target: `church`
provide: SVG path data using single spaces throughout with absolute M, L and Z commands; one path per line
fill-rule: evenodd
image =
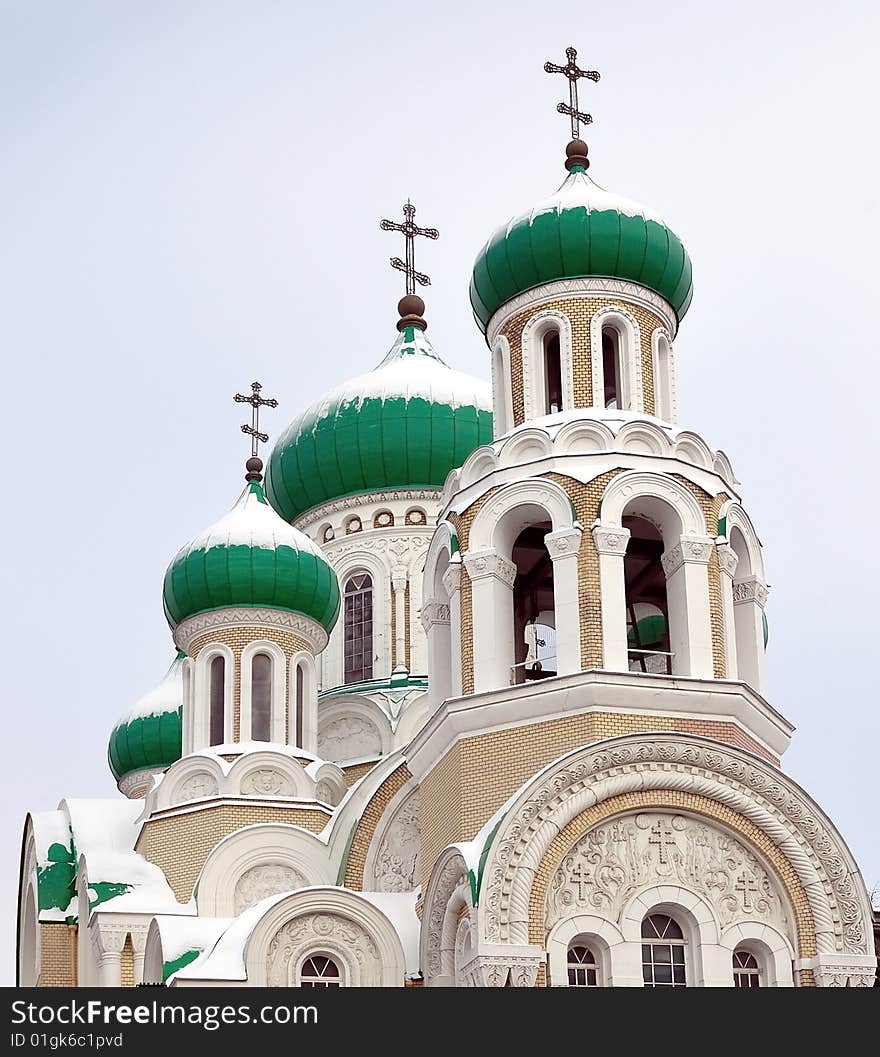
M 470 283 L 470 305 L 486 344 L 486 382 L 450 368 L 429 340 L 414 247 L 439 233 L 417 225 L 412 204 L 381 228 L 404 238 L 405 258 L 391 259 L 407 282 L 391 347 L 375 368 L 340 385 L 294 418 L 262 461 L 260 411 L 277 405 L 256 382 L 235 400 L 250 407 L 251 450 L 241 495 L 218 496 L 218 521 L 184 542 L 167 567 L 162 593 L 170 637 L 167 673 L 112 729 L 107 757 L 120 794 L 112 799 L 67 799 L 24 819 L 18 914 L 17 980 L 20 986 L 310 987 L 868 987 L 876 977 L 872 908 L 857 864 L 831 819 L 781 765 L 794 727 L 765 697 L 767 583 L 762 547 L 728 455 L 678 421 L 674 348 L 692 298 L 692 262 L 679 236 L 654 210 L 602 188 L 591 177 L 578 82 L 598 80 L 569 47 L 565 62 L 543 67 L 567 81 L 571 138 L 560 160 L 534 168 L 566 167 L 562 185 L 495 229 L 476 256 Z

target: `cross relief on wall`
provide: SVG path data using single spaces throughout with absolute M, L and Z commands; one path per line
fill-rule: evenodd
M 552 878 L 547 897 L 547 928 L 574 912 L 586 910 L 617 921 L 628 902 L 643 890 L 658 884 L 681 884 L 702 896 L 714 909 L 722 928 L 740 919 L 763 919 L 788 932 L 784 905 L 773 881 L 756 857 L 728 833 L 689 816 L 648 812 L 622 817 L 592 830 L 573 846 Z

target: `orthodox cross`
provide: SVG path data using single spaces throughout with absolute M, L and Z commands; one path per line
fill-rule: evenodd
M 584 890 L 594 884 L 592 868 L 586 866 L 582 863 L 578 863 L 571 871 L 570 878 L 578 887 L 579 891 L 578 897 L 580 901 L 587 901 L 587 895 Z
M 251 384 L 252 393 L 248 395 L 237 393 L 234 397 L 235 402 L 251 404 L 252 410 L 251 425 L 243 424 L 240 431 L 252 437 L 252 457 L 258 457 L 258 444 L 268 442 L 268 434 L 259 431 L 259 413 L 261 405 L 273 408 L 278 406 L 277 399 L 260 397 L 262 386 L 258 381 Z
M 414 222 L 415 208 L 408 199 L 403 207 L 404 219 L 402 223 L 384 219 L 380 223 L 380 228 L 384 231 L 395 231 L 403 233 L 405 237 L 405 261 L 398 257 L 390 258 L 391 267 L 406 273 L 406 295 L 415 295 L 415 285 L 417 281 L 421 286 L 430 285 L 430 277 L 416 270 L 414 263 L 414 237 L 421 236 L 436 240 L 439 236 L 439 231 L 434 228 L 420 228 Z
M 577 64 L 577 51 L 572 45 L 566 49 L 567 65 L 558 65 L 549 61 L 544 64 L 544 71 L 550 73 L 560 73 L 566 76 L 569 82 L 569 104 L 559 103 L 556 108 L 559 113 L 569 115 L 571 119 L 571 132 L 573 141 L 579 139 L 579 125 L 581 121 L 586 125 L 592 123 L 592 116 L 588 113 L 578 110 L 578 102 L 577 81 L 584 77 L 596 83 L 600 78 L 600 74 L 596 71 L 580 69 Z
M 667 863 L 667 846 L 675 847 L 676 843 L 672 832 L 662 819 L 652 826 L 649 841 L 650 844 L 659 846 L 659 860 L 661 864 Z
M 744 873 L 742 873 L 734 887 L 735 891 L 742 892 L 743 906 L 747 911 L 752 905 L 751 895 L 757 894 L 758 888 L 756 881 Z

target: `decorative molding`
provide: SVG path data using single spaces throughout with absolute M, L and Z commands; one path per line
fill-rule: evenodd
M 604 353 L 602 343 L 602 333 L 605 326 L 617 324 L 616 328 L 619 338 L 618 351 L 622 353 L 620 366 L 621 372 L 621 390 L 618 394 L 618 408 L 623 411 L 644 414 L 641 328 L 635 316 L 620 304 L 605 305 L 595 311 L 590 320 L 590 344 L 592 403 L 594 408 L 604 410 Z M 621 327 L 626 333 L 620 333 Z
M 421 844 L 420 793 L 417 788 L 412 791 L 375 836 L 376 852 L 372 865 L 371 876 L 364 879 L 369 890 L 381 892 L 410 892 L 417 886 Z
M 334 719 L 318 731 L 318 753 L 323 759 L 334 760 L 340 759 L 344 760 L 370 756 L 383 753 L 381 733 L 373 721 L 360 715 L 343 715 Z
M 711 537 L 692 534 L 682 534 L 677 544 L 669 550 L 664 552 L 661 557 L 661 563 L 667 579 L 674 575 L 684 564 L 690 563 L 702 565 L 708 565 L 715 545 Z
M 551 559 L 554 560 L 578 554 L 581 545 L 582 533 L 581 528 L 572 528 L 548 533 L 544 538 L 544 542 Z
M 461 581 L 461 562 L 456 562 L 450 564 L 442 576 L 442 582 L 450 600 L 460 591 Z
M 769 591 L 766 585 L 756 577 L 753 576 L 745 580 L 735 581 L 733 585 L 733 597 L 734 605 L 753 602 L 763 609 L 767 601 Z
M 438 871 L 436 865 L 430 879 L 422 915 L 422 967 L 427 979 L 439 977 L 443 969 L 443 929 L 452 896 L 457 891 L 465 891 L 469 885 L 468 872 L 462 854 L 455 849 Z
M 201 771 L 185 779 L 180 786 L 175 789 L 171 800 L 172 804 L 182 804 L 193 800 L 206 798 L 218 795 L 219 791 L 219 785 L 216 777 L 208 771 Z
M 423 629 L 427 633 L 431 627 L 437 624 L 443 624 L 448 625 L 450 622 L 450 606 L 448 604 L 432 600 L 423 603 L 421 611 L 421 621 Z
M 489 548 L 469 553 L 464 556 L 464 564 L 470 580 L 473 581 L 490 577 L 494 577 L 512 589 L 517 573 L 517 567 L 513 562 L 500 555 L 492 548 Z
M 574 385 L 573 368 L 574 360 L 572 326 L 571 321 L 565 313 L 554 308 L 539 311 L 527 321 L 522 331 L 520 345 L 523 391 L 524 422 L 547 415 L 546 370 L 544 350 L 544 337 L 555 330 L 558 334 L 560 363 L 562 411 L 574 407 Z
M 291 522 L 294 527 L 304 530 L 317 522 L 334 514 L 355 508 L 377 504 L 384 505 L 391 501 L 439 501 L 442 489 L 397 489 L 357 494 L 340 498 L 312 508 Z
M 164 771 L 165 767 L 149 767 L 136 770 L 122 776 L 117 783 L 119 791 L 125 796 L 131 798 L 133 793 L 143 789 L 148 790 L 152 784 L 153 778 Z
M 269 768 L 261 768 L 250 771 L 241 781 L 240 790 L 242 796 L 272 797 L 287 796 L 296 796 L 296 791 L 289 777 L 277 769 Z
M 178 648 L 187 653 L 194 639 L 209 631 L 224 628 L 245 626 L 250 628 L 263 627 L 276 628 L 292 632 L 303 638 L 315 653 L 319 653 L 326 647 L 329 637 L 325 629 L 315 621 L 305 616 L 285 610 L 260 607 L 229 607 L 197 614 L 180 623 L 174 632 L 173 641 Z
M 631 304 L 650 309 L 658 314 L 672 337 L 676 335 L 678 322 L 675 312 L 667 301 L 642 285 L 624 280 L 608 278 L 586 277 L 574 279 L 568 279 L 542 284 L 518 295 L 505 303 L 493 314 L 486 328 L 486 342 L 492 348 L 499 332 L 511 317 L 524 310 L 551 301 L 577 300 L 585 296 L 610 296 L 621 299 Z
M 595 545 L 599 554 L 615 555 L 622 558 L 625 554 L 631 535 L 630 530 L 621 526 L 606 527 L 601 524 L 593 525 L 592 533 Z
M 530 896 L 535 870 L 558 831 L 587 808 L 608 798 L 632 790 L 673 789 L 711 798 L 744 815 L 767 834 L 792 865 L 809 899 L 820 953 L 872 954 L 873 942 L 870 909 L 858 869 L 840 835 L 827 823 L 819 810 L 786 775 L 751 754 L 691 735 L 656 735 L 650 738 L 634 734 L 573 751 L 549 768 L 519 796 L 499 825 L 484 870 L 484 888 L 480 899 L 483 935 L 492 942 L 527 942 Z
M 271 940 L 266 959 L 267 984 L 271 987 L 285 987 L 298 986 L 297 977 L 300 963 L 312 949 L 316 953 L 328 952 L 338 964 L 343 951 L 347 956 L 339 967 L 343 973 L 343 986 L 374 986 L 379 983 L 381 972 L 380 956 L 376 944 L 363 926 L 339 914 L 327 913 L 311 913 L 294 919 L 281 927 Z M 349 959 L 353 960 L 358 970 L 356 979 L 351 978 L 352 967 Z
M 739 557 L 731 546 L 727 543 L 719 543 L 716 546 L 720 570 L 732 580 L 739 562 Z
M 833 987 L 875 987 L 877 967 L 876 958 L 859 956 L 842 957 L 838 955 L 825 955 L 821 954 L 814 958 L 800 960 L 797 964 L 798 969 L 812 969 L 818 986 Z

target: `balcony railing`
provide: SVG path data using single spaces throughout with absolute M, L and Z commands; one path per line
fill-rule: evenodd
M 556 661 L 555 655 L 536 659 L 527 660 L 511 666 L 510 685 L 518 685 L 517 670 L 522 669 L 523 681 L 527 681 L 553 677 L 557 675 L 556 668 L 548 669 L 544 667 L 546 661 Z
M 671 675 L 672 669 L 673 652 L 666 651 L 635 649 L 628 649 L 629 671 Z

